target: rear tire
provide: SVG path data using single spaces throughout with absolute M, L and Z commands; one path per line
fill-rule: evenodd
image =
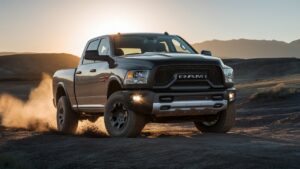
M 109 98 L 105 108 L 104 119 L 105 124 L 107 131 L 111 137 L 137 137 L 140 133 L 144 127 L 146 123 L 145 118 L 145 116 L 138 114 L 133 111 L 129 109 L 128 102 L 130 100 L 126 100 L 122 92 L 117 92 L 112 94 Z
M 235 120 L 236 112 L 235 103 L 233 102 L 228 105 L 227 109 L 222 111 L 217 115 L 213 116 L 209 116 L 207 119 L 200 121 L 193 122 L 198 130 L 204 133 L 210 132 L 219 133 L 225 133 L 229 131 L 235 124 Z
M 78 115 L 72 109 L 69 101 L 66 96 L 62 96 L 61 98 L 60 96 L 57 106 L 57 128 L 59 132 L 62 132 L 67 134 L 71 134 L 75 133 L 78 126 Z

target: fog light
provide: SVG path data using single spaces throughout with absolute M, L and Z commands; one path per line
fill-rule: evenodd
M 235 94 L 232 92 L 230 92 L 229 95 L 229 101 L 233 101 L 235 98 Z
M 132 96 L 132 100 L 137 103 L 141 103 L 143 100 L 142 96 L 137 94 L 133 95 Z

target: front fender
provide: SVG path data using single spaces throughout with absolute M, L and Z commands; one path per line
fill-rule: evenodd
M 108 87 L 109 85 L 112 81 L 116 81 L 120 84 L 121 88 L 124 88 L 123 82 L 122 82 L 121 78 L 115 75 L 111 75 L 113 76 L 110 76 L 107 85 L 108 83 Z
M 57 83 L 55 90 L 53 93 L 54 93 L 53 102 L 53 103 L 56 108 L 56 105 L 60 96 L 64 94 L 68 99 L 69 101 L 69 95 L 68 91 L 67 91 L 64 83 L 62 82 L 58 82 L 60 83 Z M 59 91 L 62 89 L 64 91 Z M 57 93 L 59 92 L 64 92 L 62 93 Z

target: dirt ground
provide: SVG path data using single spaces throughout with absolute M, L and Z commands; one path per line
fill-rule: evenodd
M 204 134 L 197 131 L 191 123 L 157 124 L 148 124 L 139 138 L 125 139 L 110 138 L 104 133 L 92 128 L 78 135 L 63 135 L 54 131 L 38 132 L 25 129 L 0 127 L 0 168 L 61 168 L 65 169 L 82 168 L 206 168 L 210 169 L 219 168 L 226 168 L 243 169 L 252 168 L 273 169 L 300 168 L 300 94 L 299 90 L 300 76 L 294 76 L 262 81 L 258 81 L 237 85 L 238 91 L 238 107 L 236 127 L 227 134 Z

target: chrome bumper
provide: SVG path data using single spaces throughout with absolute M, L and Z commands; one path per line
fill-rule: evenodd
M 192 100 L 190 101 L 176 101 L 168 103 L 153 103 L 153 105 L 152 114 L 158 117 L 171 116 L 188 116 L 207 115 L 211 115 L 216 114 L 221 111 L 226 109 L 227 107 L 228 101 L 226 100 Z

